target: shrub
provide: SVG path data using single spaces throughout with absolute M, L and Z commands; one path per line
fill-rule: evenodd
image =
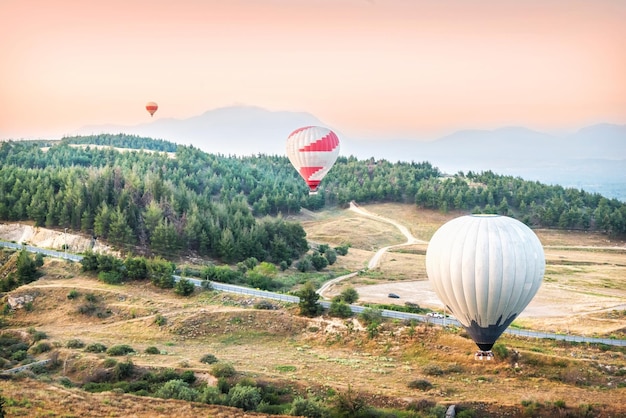
M 91 303 L 95 303 L 99 300 L 98 299 L 96 295 L 92 293 L 89 293 L 85 295 L 85 300 Z
M 47 342 L 40 342 L 40 343 L 34 346 L 30 349 L 31 353 L 36 355 L 41 353 L 50 351 L 53 347 Z
M 291 409 L 289 410 L 289 414 L 293 416 L 301 416 L 309 418 L 326 418 L 330 416 L 329 411 L 325 407 L 315 400 L 307 399 L 301 397 L 297 397 L 292 403 Z
M 195 285 L 190 280 L 183 278 L 182 278 L 175 284 L 174 288 L 174 292 L 178 295 L 183 296 L 188 296 L 194 293 Z
M 466 410 L 462 410 L 456 413 L 456 418 L 474 418 L 477 416 L 475 411 L 472 409 L 464 409 Z
M 236 372 L 234 366 L 229 363 L 217 363 L 212 366 L 211 371 L 212 375 L 218 378 L 224 377 L 225 378 L 234 376 Z
M 200 360 L 200 362 L 207 364 L 213 364 L 218 362 L 218 360 L 215 355 L 211 354 L 205 354 Z
M 153 346 L 149 346 L 151 347 L 147 347 L 144 351 L 144 353 L 153 355 L 158 354 L 160 354 L 160 350 L 157 347 Z
M 193 384 L 197 379 L 194 372 L 191 370 L 185 370 L 181 375 L 181 379 L 185 382 L 189 384 Z
M 214 386 L 206 386 L 200 396 L 198 400 L 201 402 L 208 404 L 226 404 L 227 402 L 226 395 L 222 394 L 219 388 Z
M 426 375 L 433 376 L 439 376 L 444 374 L 444 373 L 443 369 L 439 366 L 434 364 L 430 364 L 425 366 L 424 366 L 422 370 Z
M 87 345 L 85 349 L 86 352 L 97 353 L 101 353 L 106 351 L 107 347 L 104 345 L 100 343 L 92 343 L 94 344 Z
M 103 282 L 109 284 L 119 284 L 123 282 L 124 277 L 121 271 L 113 270 L 115 271 L 102 271 L 98 273 L 98 279 Z
M 337 258 L 337 254 L 335 250 L 331 249 L 329 249 L 324 253 L 324 257 L 326 258 L 328 265 L 332 265 L 336 262 Z
M 155 324 L 159 325 L 157 326 L 162 326 L 166 324 L 167 322 L 167 321 L 166 317 L 162 316 L 161 314 L 157 314 L 155 317 Z
M 368 308 L 359 314 L 359 318 L 366 324 L 370 324 L 374 323 L 378 324 L 382 323 L 383 318 L 382 315 L 382 310 L 373 308 Z
M 259 387 L 248 386 L 244 386 L 237 384 L 229 390 L 228 394 L 230 399 L 229 404 L 232 406 L 243 409 L 245 411 L 255 411 L 262 399 L 261 393 Z
M 182 380 L 177 379 L 168 381 L 154 394 L 158 397 L 166 399 L 178 399 L 188 401 L 195 401 L 199 398 L 199 394 L 197 390 L 190 388 L 188 383 L 187 383 Z
M 262 300 L 258 302 L 254 305 L 255 310 L 256 309 L 265 310 L 274 310 L 278 309 L 278 307 L 272 303 L 267 300 Z
M 67 295 L 67 299 L 72 300 L 77 298 L 81 295 L 80 294 L 76 289 L 72 289 Z
M 417 379 L 408 383 L 407 386 L 412 389 L 418 389 L 424 391 L 426 391 L 432 388 L 432 384 L 428 381 L 424 379 Z
M 47 339 L 47 334 L 44 332 L 40 331 L 36 331 L 32 333 L 32 337 L 34 342 L 40 341 L 46 339 Z
M 425 411 L 429 410 L 435 406 L 436 406 L 436 402 L 429 399 L 418 399 L 420 400 L 413 401 L 408 405 L 407 409 L 408 409 L 412 411 Z
M 333 317 L 346 318 L 351 317 L 353 313 L 349 305 L 342 301 L 337 300 L 333 300 L 329 309 L 328 314 Z
M 71 339 L 66 343 L 66 347 L 68 348 L 77 349 L 83 348 L 85 345 L 81 340 L 77 339 Z
M 14 352 L 13 352 L 11 356 L 11 360 L 18 361 L 22 361 L 27 358 L 27 351 L 25 350 L 18 350 Z
M 126 379 L 131 376 L 134 370 L 134 364 L 129 359 L 129 361 L 116 364 L 113 371 L 113 375 L 114 379 L 118 381 Z
M 116 359 L 112 358 L 106 358 L 103 363 L 103 367 L 107 368 L 111 368 L 116 366 L 118 363 L 118 361 Z
M 315 270 L 319 271 L 327 267 L 328 265 L 328 260 L 322 255 L 318 252 L 314 252 L 312 256 L 311 257 L 311 261 L 312 265 Z
M 59 378 L 59 382 L 63 387 L 67 388 L 71 388 L 75 386 L 73 382 L 68 378 L 66 376 L 62 376 L 64 377 Z
M 507 348 L 504 344 L 500 343 L 496 343 L 493 347 L 492 350 L 494 354 L 503 359 L 505 359 L 508 357 L 509 353 Z
M 359 295 L 357 291 L 352 287 L 348 287 L 341 292 L 340 296 L 341 300 L 342 300 L 348 304 L 350 304 L 354 303 L 359 299 Z
M 347 391 L 337 393 L 335 400 L 335 407 L 341 416 L 360 416 L 370 409 L 370 408 L 367 404 L 365 397 L 355 391 L 349 386 Z
M 113 356 L 121 356 L 136 352 L 135 351 L 132 347 L 131 347 L 125 344 L 121 344 L 123 345 L 118 345 L 111 347 L 107 350 L 107 354 Z
M 334 248 L 334 249 L 338 255 L 344 256 L 347 255 L 348 251 L 349 245 L 343 245 L 339 246 Z

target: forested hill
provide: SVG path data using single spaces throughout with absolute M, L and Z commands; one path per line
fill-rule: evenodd
M 295 260 L 307 250 L 305 233 L 299 225 L 271 215 L 298 213 L 302 207 L 314 210 L 336 205 L 345 206 L 352 200 L 362 203 L 384 201 L 410 203 L 443 211 L 457 210 L 511 215 L 532 226 L 597 230 L 612 234 L 624 234 L 626 230 L 626 203 L 578 190 L 546 185 L 490 172 L 459 174 L 444 178 L 438 169 L 426 162 L 414 163 L 365 160 L 341 156 L 324 180 L 319 195 L 309 196 L 307 187 L 285 156 L 267 156 L 232 157 L 216 154 L 208 154 L 190 146 L 180 146 L 164 141 L 125 135 L 101 135 L 97 136 L 66 138 L 59 142 L 32 141 L 3 143 L 0 147 L 0 221 L 32 220 L 39 226 L 68 228 L 93 234 L 123 249 L 167 255 L 191 251 L 228 262 L 236 262 L 251 257 L 276 263 Z M 111 147 L 144 149 L 152 152 L 136 151 L 120 152 Z

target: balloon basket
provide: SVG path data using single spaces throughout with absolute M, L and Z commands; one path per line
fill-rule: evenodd
M 493 360 L 494 354 L 493 356 L 493 352 L 489 350 L 490 351 L 479 351 L 475 353 L 474 358 L 475 360 L 482 361 L 489 361 Z
M 318 193 L 318 191 L 309 191 L 309 195 L 311 196 L 319 194 Z

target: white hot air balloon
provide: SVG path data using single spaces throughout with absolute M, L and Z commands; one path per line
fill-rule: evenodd
M 313 126 L 308 126 L 296 130 L 289 135 L 287 139 L 286 150 L 289 160 L 306 182 L 310 190 L 310 194 L 315 194 L 321 181 L 333 166 L 339 153 L 339 140 L 336 134 L 329 129 L 323 127 Z
M 429 243 L 426 254 L 426 265 L 427 273 L 439 298 L 456 317 L 480 349 L 476 358 L 492 358 L 491 349 L 496 340 L 529 303 L 541 285 L 545 270 L 545 257 L 542 245 L 533 231 L 522 223 L 510 217 L 494 215 L 472 215 L 458 217 L 441 226 L 435 233 Z

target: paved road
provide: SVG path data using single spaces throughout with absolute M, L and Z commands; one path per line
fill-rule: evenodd
M 603 344 L 615 346 L 626 346 L 626 340 L 577 336 L 508 328 L 505 333 L 527 337 L 549 339 L 574 342 L 586 343 Z M 239 286 L 210 281 L 209 282 L 212 288 L 216 290 L 253 296 L 262 298 L 282 301 L 290 303 L 298 303 L 300 299 L 296 296 L 260 290 Z M 461 326 L 458 321 L 448 318 L 434 318 L 424 315 L 407 313 L 388 310 L 382 310 L 382 316 L 384 317 L 410 321 L 429 322 L 436 325 L 447 326 Z M 48 256 L 60 258 L 78 262 L 84 258 L 80 255 L 44 249 L 32 246 L 27 246 L 10 242 L 0 241 L 0 246 L 18 249 L 25 248 L 28 252 L 41 253 Z M 368 308 L 357 305 L 350 305 L 352 312 L 357 314 L 362 312 Z M 203 280 L 192 278 L 185 278 L 192 282 L 197 286 L 202 286 Z M 326 309 L 330 307 L 330 302 L 326 301 L 320 301 L 321 305 Z M 174 276 L 175 280 L 180 280 L 182 276 Z

